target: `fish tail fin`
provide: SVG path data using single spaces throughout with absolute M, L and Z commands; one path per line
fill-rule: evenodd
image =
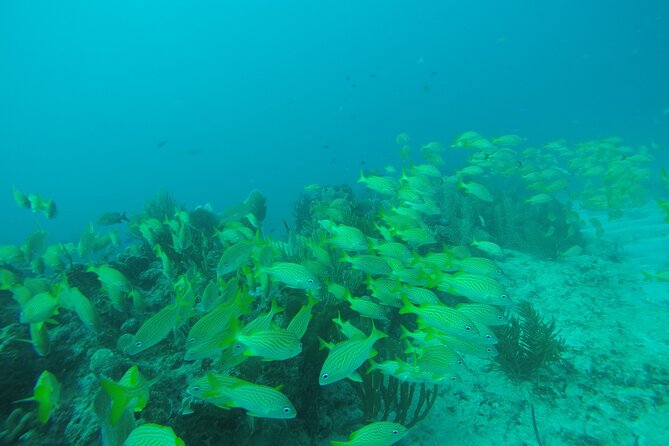
M 351 257 L 348 253 L 344 252 L 343 251 L 343 255 L 340 256 L 339 260 L 340 264 L 342 262 L 347 262 L 353 264 L 352 259 L 353 261 L 353 257 Z
M 644 277 L 644 281 L 652 281 L 654 277 L 653 276 L 651 273 L 645 271 L 641 271 Z
M 412 336 L 412 334 L 404 325 L 400 324 L 400 328 L 402 333 L 400 336 L 400 339 L 404 339 Z
M 126 389 L 118 383 L 106 378 L 101 378 L 100 381 L 101 386 L 110 397 L 112 401 L 110 416 L 111 424 L 115 425 L 121 417 L 123 413 L 130 401 L 130 397 Z
M 307 295 L 308 298 L 307 305 L 309 308 L 313 308 L 319 301 L 314 295 L 314 293 L 310 290 L 308 290 Z
M 378 340 L 388 337 L 388 335 L 384 332 L 376 328 L 375 324 L 372 321 L 372 331 L 370 335 L 375 341 Z
M 406 296 L 407 295 L 402 295 L 402 302 L 405 304 L 399 309 L 399 314 L 416 313 L 417 307 L 410 302 Z
M 241 325 L 239 320 L 237 316 L 232 316 L 229 323 L 228 332 L 221 340 L 219 346 L 226 348 L 232 346 L 236 342 L 237 338 L 242 332 L 243 327 Z
M 284 311 L 286 309 L 284 308 L 279 306 L 279 305 L 275 299 L 273 297 L 272 301 L 271 306 L 269 313 L 272 315 L 275 315 Z
M 319 341 L 319 350 L 326 349 L 331 349 L 333 348 L 333 344 L 331 343 L 329 343 L 323 339 L 319 337 L 318 339 Z
M 364 176 L 364 172 L 362 168 L 360 171 L 360 175 L 358 180 L 356 181 L 359 183 L 363 183 L 368 179 Z
M 121 216 L 120 220 L 122 221 L 126 221 L 128 222 L 130 221 L 126 214 L 126 212 L 124 211 Z

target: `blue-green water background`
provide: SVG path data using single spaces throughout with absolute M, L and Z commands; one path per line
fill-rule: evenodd
M 290 219 L 291 205 L 306 183 L 353 183 L 361 167 L 378 168 L 397 160 L 395 134 L 408 131 L 415 145 L 432 140 L 448 141 L 463 130 L 476 130 L 487 136 L 513 132 L 527 137 L 530 145 L 564 137 L 570 142 L 618 134 L 634 145 L 654 141 L 669 148 L 669 3 L 662 1 L 566 1 L 550 3 L 531 1 L 326 1 L 50 1 L 0 0 L 0 243 L 18 243 L 40 226 L 57 238 L 76 241 L 90 220 L 109 210 L 138 211 L 157 189 L 167 189 L 189 206 L 210 202 L 216 211 L 242 200 L 252 188 L 260 188 L 269 198 L 268 230 L 280 226 L 281 219 Z M 18 208 L 11 197 L 11 186 L 55 199 L 60 214 L 53 222 Z

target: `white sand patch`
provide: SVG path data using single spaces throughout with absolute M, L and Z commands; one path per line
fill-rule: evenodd
M 584 255 L 552 261 L 542 261 L 514 251 L 503 264 L 510 296 L 515 299 L 529 299 L 545 318 L 555 318 L 569 349 L 564 358 L 568 364 L 567 368 L 553 367 L 532 382 L 515 384 L 500 372 L 485 373 L 480 364 L 458 384 L 442 386 L 443 393 L 428 417 L 415 428 L 404 444 L 449 445 L 469 444 L 490 445 L 537 445 L 532 425 L 530 402 L 534 404 L 538 428 L 544 445 L 634 445 L 637 437 L 639 445 L 669 445 L 669 290 L 669 283 L 644 282 L 641 271 L 666 269 L 669 250 L 669 225 L 658 221 L 659 214 L 650 216 L 642 214 L 606 225 L 602 241 L 594 241 Z

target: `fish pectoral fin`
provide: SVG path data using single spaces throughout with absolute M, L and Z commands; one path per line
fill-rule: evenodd
M 347 377 L 349 379 L 356 382 L 362 382 L 362 378 L 358 372 L 354 372 Z
M 214 405 L 219 408 L 226 410 L 229 410 L 234 407 L 232 401 L 227 401 L 222 403 L 218 402 L 215 404 Z

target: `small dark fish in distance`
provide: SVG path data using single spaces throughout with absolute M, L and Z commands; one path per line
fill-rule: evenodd
M 168 140 L 163 140 L 159 142 L 156 146 L 158 148 L 160 148 L 167 144 Z
M 130 221 L 127 217 L 125 212 L 121 213 L 117 212 L 109 212 L 101 215 L 97 220 L 97 224 L 101 226 L 107 226 L 121 223 L 125 221 Z

